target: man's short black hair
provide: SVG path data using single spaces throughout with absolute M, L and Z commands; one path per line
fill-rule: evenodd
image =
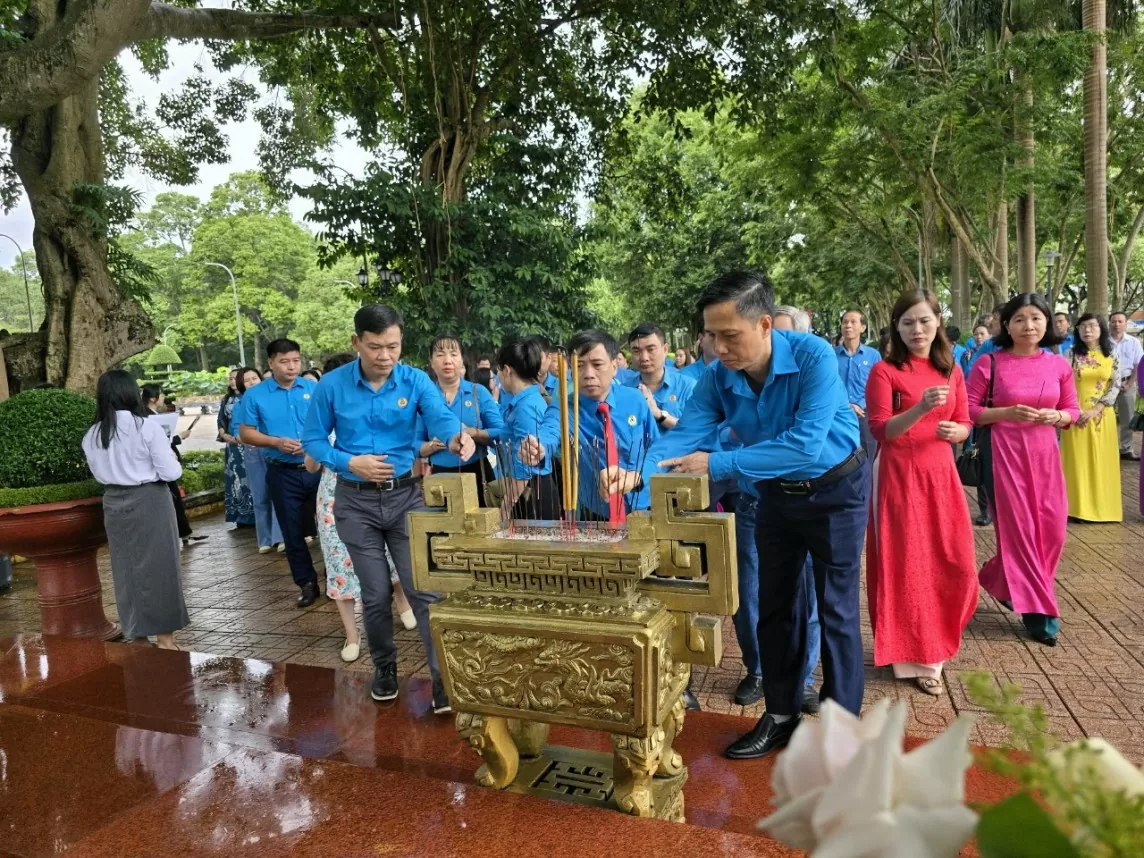
M 606 352 L 611 359 L 615 359 L 619 350 L 615 339 L 605 331 L 597 329 L 592 329 L 579 332 L 572 337 L 568 344 L 568 353 L 582 356 L 599 345 L 604 346 Z
M 953 325 L 947 325 L 945 328 L 946 335 L 951 344 L 958 344 L 962 337 L 962 332 L 959 326 Z
M 1109 320 L 1116 316 L 1124 316 L 1126 321 L 1128 320 L 1128 315 L 1126 311 L 1120 310 L 1112 311 L 1109 315 Z
M 855 313 L 859 315 L 861 323 L 864 327 L 868 326 L 867 318 L 864 312 L 854 308 L 845 310 L 840 317 L 840 323 L 845 317 L 845 316 L 851 313 Z
M 360 337 L 367 333 L 380 334 L 395 326 L 403 333 L 403 318 L 398 311 L 388 306 L 380 304 L 363 305 L 354 315 L 354 324 L 356 336 Z
M 296 341 L 286 338 L 280 338 L 271 341 L 267 346 L 267 355 L 268 359 L 280 355 L 296 352 L 301 352 L 300 346 Z
M 629 344 L 641 339 L 653 336 L 658 337 L 661 343 L 666 343 L 666 338 L 662 329 L 653 323 L 646 322 L 639 325 L 630 332 L 627 339 Z
M 748 321 L 755 322 L 764 315 L 774 317 L 774 288 L 764 273 L 733 271 L 715 278 L 704 287 L 697 302 L 697 310 L 701 315 L 708 307 L 734 300 L 737 313 Z
M 1065 312 L 1058 312 L 1054 314 L 1054 319 L 1059 317 L 1063 317 L 1071 322 L 1071 317 L 1069 313 Z

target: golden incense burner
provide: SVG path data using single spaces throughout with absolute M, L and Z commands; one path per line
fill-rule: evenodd
M 625 530 L 568 528 L 567 522 L 531 522 L 521 531 L 505 526 L 499 510 L 479 507 L 475 477 L 469 473 L 427 477 L 423 486 L 427 506 L 441 509 L 409 514 L 414 584 L 419 589 L 448 595 L 429 609 L 431 630 L 459 733 L 485 761 L 476 774 L 481 785 L 612 807 L 633 815 L 682 821 L 686 766 L 672 745 L 684 722 L 683 694 L 692 664 L 715 665 L 721 660 L 721 619 L 737 609 L 736 545 L 732 514 L 704 512 L 709 503 L 706 477 L 659 475 L 650 478 L 651 511 L 630 513 Z M 612 735 L 613 755 L 545 745 L 550 723 L 600 730 Z

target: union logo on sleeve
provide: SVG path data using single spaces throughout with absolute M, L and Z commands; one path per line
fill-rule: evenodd
M 674 394 L 670 394 L 668 398 L 669 401 L 673 402 L 677 401 L 677 396 Z
M 633 427 L 637 425 L 637 419 L 635 415 L 629 415 L 628 420 L 628 425 Z
M 407 406 L 408 400 L 404 397 L 398 399 L 397 403 L 398 407 L 403 408 Z
M 311 398 L 309 393 L 305 393 L 303 394 L 303 398 L 304 400 L 308 400 Z

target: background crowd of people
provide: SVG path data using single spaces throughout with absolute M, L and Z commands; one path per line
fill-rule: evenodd
M 620 528 L 631 511 L 647 508 L 649 477 L 663 471 L 707 474 L 714 509 L 736 513 L 740 607 L 733 620 L 746 674 L 734 696 L 744 706 L 765 696 L 768 714 L 727 752 L 732 758 L 758 756 L 782 746 L 802 714 L 819 709 L 813 679 L 821 658 L 824 695 L 857 713 L 863 697 L 863 663 L 858 596 L 864 547 L 875 662 L 932 696 L 943 693 L 942 666 L 956 655 L 982 588 L 1020 616 L 1031 639 L 1052 646 L 1061 633 L 1054 583 L 1069 521 L 1121 521 L 1120 459 L 1137 459 L 1131 443 L 1142 351 L 1124 316 L 1054 314 L 1039 294 L 1022 294 L 977 321 L 964 345 L 931 291 L 903 294 L 873 346 L 861 310 L 844 312 L 835 345 L 811 333 L 808 312 L 776 303 L 765 276 L 735 271 L 708 284 L 699 297 L 695 348 L 669 348 L 666 333 L 653 323 L 637 325 L 621 343 L 603 330 L 580 331 L 562 348 L 541 335 L 512 340 L 488 357 L 472 355 L 459 335 L 443 334 L 433 341 L 426 372 L 402 362 L 402 317 L 389 307 L 368 305 L 356 314 L 353 351 L 331 357 L 321 370 L 303 370 L 299 344 L 282 338 L 267 345 L 268 374 L 236 367 L 218 413 L 218 436 L 226 448 L 226 519 L 235 527 L 254 527 L 260 552 L 284 552 L 305 609 L 322 595 L 310 543 L 321 542 L 326 595 L 337 602 L 345 634 L 341 656 L 351 663 L 363 652 L 354 606 L 361 603 L 365 642 L 377 671 L 370 694 L 381 702 L 398 696 L 392 605 L 406 628 L 419 628 L 433 677 L 433 710 L 450 711 L 428 630 L 428 605 L 437 597 L 413 589 L 406 514 L 423 506 L 419 480 L 433 470 L 473 473 L 484 500 L 514 518 L 553 520 L 568 514 L 561 473 L 578 475 L 574 514 L 582 520 Z M 83 442 L 93 475 L 108 487 L 105 505 L 113 572 L 125 635 L 175 647 L 173 633 L 188 622 L 179 584 L 179 541 L 194 539 L 178 494 L 178 435 L 168 438 L 147 417 L 162 405 L 162 392 L 113 370 L 99 380 L 99 419 Z M 582 434 L 579 461 L 560 463 L 560 358 L 575 358 Z M 979 526 L 995 526 L 997 553 L 979 565 L 956 459 L 976 450 Z

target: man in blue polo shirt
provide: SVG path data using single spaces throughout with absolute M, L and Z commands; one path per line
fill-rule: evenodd
M 773 329 L 774 303 L 772 287 L 765 275 L 732 271 L 705 286 L 698 303 L 719 361 L 699 382 L 679 424 L 656 443 L 650 455 L 674 472 L 706 474 L 713 479 L 736 478 L 753 484 L 760 499 L 755 531 L 759 568 L 759 646 L 767 712 L 752 731 L 730 745 L 724 753 L 732 759 L 758 758 L 784 747 L 800 721 L 808 640 L 808 608 L 802 571 L 807 553 L 812 557 L 821 624 L 823 680 L 821 693 L 857 715 L 862 703 L 864 680 L 859 605 L 860 564 L 866 527 L 870 468 L 859 434 L 856 414 L 849 404 L 829 344 L 816 336 Z M 722 425 L 729 425 L 743 446 L 722 452 L 690 452 L 711 448 Z
M 698 319 L 693 323 L 697 326 L 696 345 L 696 360 L 681 371 L 684 375 L 697 381 L 708 367 L 717 360 L 712 343 L 714 341 L 703 331 L 702 319 Z
M 651 445 L 660 432 L 643 395 L 631 388 L 615 384 L 617 344 L 612 336 L 600 329 L 579 332 L 568 342 L 569 351 L 578 355 L 580 424 L 579 487 L 578 505 L 582 519 L 610 522 L 614 526 L 622 525 L 632 510 L 648 509 L 649 504 L 648 477 L 657 470 L 656 461 L 649 455 Z M 521 445 L 521 458 L 527 465 L 536 465 L 550 455 L 554 460 L 561 452 L 559 398 L 549 404 L 537 439 L 531 436 Z M 574 407 L 569 389 L 570 409 Z
M 312 605 L 319 594 L 317 574 L 305 538 L 306 516 L 315 517 L 320 474 L 310 474 L 305 470 L 301 436 L 317 385 L 311 378 L 301 376 L 300 344 L 288 339 L 276 339 L 268 344 L 267 353 L 271 376 L 251 389 L 243 396 L 238 417 L 240 440 L 246 445 L 267 448 L 267 488 L 282 532 L 286 555 L 294 581 L 301 591 L 297 604 L 301 609 Z
M 850 405 L 858 420 L 862 441 L 868 455 L 872 458 L 876 447 L 873 437 L 870 432 L 866 415 L 866 386 L 871 371 L 881 357 L 876 349 L 862 344 L 862 338 L 867 329 L 866 317 L 859 310 L 849 310 L 843 314 L 841 321 L 841 342 L 835 349 L 839 374 L 843 383 Z
M 621 382 L 626 386 L 638 389 L 644 396 L 661 433 L 669 430 L 675 426 L 695 386 L 695 380 L 666 365 L 666 350 L 665 337 L 662 329 L 652 323 L 645 323 L 636 327 L 628 336 L 629 344 L 638 372 L 634 378 Z
M 406 514 L 425 508 L 419 478 L 412 475 L 414 433 L 418 416 L 432 437 L 447 439 L 447 448 L 467 461 L 475 452 L 474 443 L 435 385 L 424 372 L 400 363 L 403 323 L 400 314 L 385 305 L 366 305 L 355 313 L 353 345 L 359 359 L 326 374 L 318 387 L 302 437 L 306 454 L 336 472 L 335 517 L 338 534 L 348 551 L 361 586 L 365 634 L 376 670 L 370 694 L 375 701 L 389 701 L 398 697 L 397 654 L 393 639 L 390 574 L 384 551 L 387 547 L 413 611 L 426 653 L 432 684 L 432 707 L 436 714 L 452 711 L 441 680 L 429 629 L 428 605 L 437 597 L 414 589 Z

